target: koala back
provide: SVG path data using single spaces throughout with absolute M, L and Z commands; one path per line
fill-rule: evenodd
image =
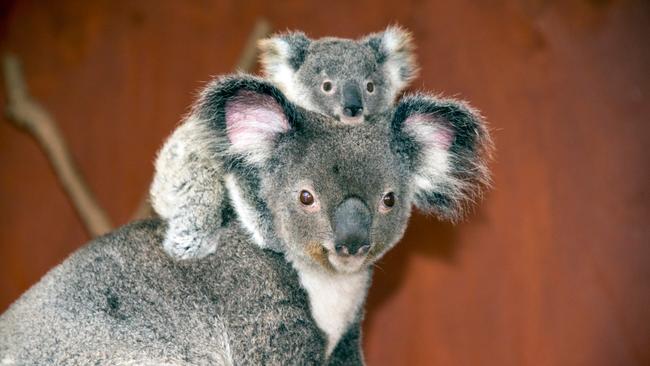
M 281 363 L 288 359 L 311 359 L 320 364 L 325 356 L 325 340 L 311 319 L 307 297 L 300 287 L 296 273 L 280 254 L 262 250 L 252 244 L 236 223 L 225 228 L 223 246 L 212 256 L 199 260 L 175 261 L 160 248 L 166 224 L 156 218 L 131 224 L 89 243 L 51 271 L 8 309 L 0 318 L 0 359 L 6 364 L 177 364 L 210 365 Z M 263 352 L 270 347 L 283 352 Z

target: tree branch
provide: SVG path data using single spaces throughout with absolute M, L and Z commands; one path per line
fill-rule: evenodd
M 241 54 L 238 62 L 235 68 L 236 71 L 250 72 L 254 67 L 258 50 L 257 45 L 259 40 L 268 36 L 271 32 L 271 25 L 267 20 L 262 18 L 257 21 L 251 33 L 250 34 Z
M 5 55 L 3 65 L 4 78 L 8 101 L 6 111 L 7 116 L 13 124 L 25 130 L 32 135 L 45 153 L 57 176 L 64 190 L 72 202 L 88 233 L 93 237 L 106 233 L 112 229 L 112 225 L 108 216 L 99 204 L 77 167 L 66 143 L 56 123 L 49 113 L 29 95 L 27 89 L 18 59 L 11 55 Z M 244 47 L 235 69 L 239 71 L 248 72 L 254 67 L 257 54 L 257 42 L 271 33 L 270 23 L 264 19 L 260 19 L 256 23 Z M 149 217 L 154 213 L 150 205 L 148 190 L 141 199 L 133 215 L 132 220 Z
M 6 113 L 7 117 L 17 126 L 24 129 L 35 138 L 45 153 L 61 183 L 63 188 L 72 201 L 89 234 L 94 237 L 103 234 L 111 230 L 112 226 L 107 215 L 98 203 L 75 164 L 65 141 L 54 120 L 41 105 L 36 102 L 28 93 L 19 62 L 15 56 L 5 54 L 3 65 L 5 84 L 8 99 Z

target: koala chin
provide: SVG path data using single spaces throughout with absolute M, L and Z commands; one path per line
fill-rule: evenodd
M 343 256 L 329 252 L 328 255 L 328 260 L 332 267 L 337 271 L 343 273 L 354 273 L 360 270 L 364 269 L 365 265 L 367 264 L 368 258 L 366 254 L 358 255 L 347 256 Z
M 265 76 L 275 84 L 289 101 L 303 108 L 330 116 L 329 122 L 351 125 L 359 124 L 391 107 L 396 97 L 418 73 L 411 34 L 400 27 L 389 27 L 382 32 L 371 34 L 357 40 L 336 38 L 310 39 L 301 32 L 292 32 L 276 35 L 260 42 L 261 63 Z M 157 214 L 169 223 L 163 247 L 171 256 L 181 259 L 202 258 L 218 249 L 223 211 L 228 209 L 224 186 L 226 184 L 222 158 L 215 146 L 211 133 L 192 115 L 172 134 L 158 154 L 154 178 L 150 190 L 151 203 Z M 337 268 L 353 268 L 361 256 L 332 256 L 332 263 L 336 263 Z M 273 243 L 263 243 L 267 248 L 278 249 Z
M 488 131 L 479 114 L 462 102 L 419 94 L 402 97 L 394 107 L 371 116 L 362 124 L 342 124 L 333 117 L 307 110 L 291 102 L 273 83 L 252 76 L 236 75 L 213 80 L 201 94 L 188 119 L 195 125 L 190 136 L 199 140 L 169 149 L 174 154 L 185 154 L 184 147 L 197 147 L 221 158 L 213 170 L 201 171 L 202 163 L 192 168 L 197 180 L 223 173 L 225 196 L 219 231 L 220 248 L 204 258 L 180 261 L 162 251 L 169 223 L 155 219 L 133 223 L 92 241 L 46 275 L 0 317 L 0 359 L 5 364 L 165 364 L 188 365 L 277 364 L 322 365 L 363 364 L 361 345 L 362 310 L 371 277 L 371 266 L 403 236 L 413 205 L 442 219 L 458 220 L 470 202 L 474 202 L 490 179 L 486 164 L 491 145 Z

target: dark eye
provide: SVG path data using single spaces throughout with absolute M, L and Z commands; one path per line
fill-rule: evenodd
M 373 93 L 374 91 L 374 83 L 372 82 L 368 82 L 366 86 L 366 88 L 369 93 Z
M 313 204 L 314 202 L 314 198 L 312 194 L 309 191 L 303 190 L 300 193 L 300 202 L 304 205 L 309 206 Z
M 327 93 L 331 92 L 333 87 L 332 82 L 328 80 L 327 80 L 323 82 L 322 86 L 322 90 Z
M 388 208 L 392 208 L 395 204 L 395 196 L 393 192 L 389 192 L 382 197 L 382 202 L 384 206 Z

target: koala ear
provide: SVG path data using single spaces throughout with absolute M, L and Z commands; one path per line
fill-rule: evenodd
M 392 126 L 398 137 L 396 146 L 407 156 L 410 163 L 412 186 L 416 206 L 423 211 L 437 214 L 440 218 L 456 221 L 462 217 L 466 208 L 482 193 L 483 188 L 491 183 L 487 164 L 492 148 L 492 144 L 487 127 L 480 114 L 463 102 L 450 99 L 440 99 L 423 95 L 406 96 L 398 103 L 393 116 Z
M 362 42 L 371 48 L 375 54 L 379 63 L 382 64 L 394 89 L 394 93 L 397 94 L 407 86 L 416 77 L 419 70 L 415 59 L 413 39 L 411 33 L 404 29 L 398 26 L 391 26 L 382 32 L 372 34 L 364 38 Z
M 200 120 L 207 122 L 210 128 L 216 130 L 221 138 L 220 149 L 227 157 L 238 160 L 242 160 L 254 166 L 259 166 L 267 161 L 272 154 L 278 137 L 292 129 L 291 121 L 295 120 L 296 109 L 275 86 L 265 80 L 251 76 L 243 75 L 224 77 L 210 85 L 202 95 L 194 113 L 199 115 Z
M 259 41 L 258 46 L 260 53 L 260 60 L 265 76 L 273 80 L 277 78 L 291 76 L 298 70 L 305 60 L 311 41 L 303 32 L 287 32 L 289 33 L 279 34 L 269 38 Z

